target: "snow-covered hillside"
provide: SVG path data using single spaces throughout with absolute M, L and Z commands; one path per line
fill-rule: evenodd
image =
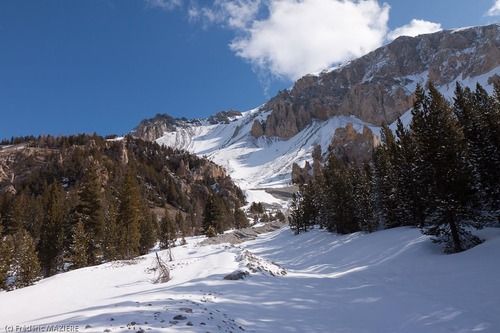
M 59 274 L 24 289 L 0 293 L 0 331 L 12 325 L 78 325 L 80 332 L 334 332 L 419 332 L 498 332 L 500 325 L 500 285 L 498 259 L 500 248 L 500 228 L 483 229 L 480 234 L 486 241 L 472 250 L 447 256 L 416 229 L 398 228 L 367 234 L 357 233 L 341 237 L 318 229 L 295 236 L 286 227 L 237 246 L 223 245 L 198 246 L 200 238 L 190 238 L 188 245 L 173 248 L 174 261 L 170 263 L 173 279 L 165 284 L 154 284 L 154 255 L 147 255 L 132 261 L 110 263 Z M 286 269 L 286 275 L 273 276 L 267 273 L 253 273 L 244 280 L 223 280 L 224 275 L 244 266 L 240 254 L 247 249 L 265 266 L 274 262 Z M 167 253 L 159 252 L 166 259 Z
M 177 127 L 175 131 L 165 132 L 161 138 L 157 139 L 158 143 L 182 149 L 209 158 L 226 169 L 236 183 L 245 190 L 274 187 L 282 187 L 290 184 L 292 166 L 294 162 L 303 167 L 306 161 L 312 161 L 312 152 L 315 145 L 321 145 L 322 152 L 326 153 L 337 128 L 343 128 L 349 123 L 353 124 L 355 130 L 361 133 L 364 126 L 369 127 L 376 136 L 380 131 L 380 127 L 363 121 L 353 116 L 335 116 L 326 121 L 316 120 L 310 125 L 288 140 L 265 137 L 254 138 L 250 132 L 255 120 L 264 121 L 270 113 L 257 108 L 232 119 L 229 123 L 210 124 L 206 121 L 185 123 Z M 500 75 L 500 66 L 488 73 L 475 77 L 459 77 L 447 84 L 439 87 L 440 91 L 451 100 L 457 81 L 473 89 L 478 82 L 492 92 L 492 86 L 488 79 L 495 75 Z M 418 74 L 394 80 L 398 82 L 405 82 L 404 88 L 410 95 L 414 90 L 417 84 L 425 84 L 428 79 L 428 71 Z M 409 123 L 412 117 L 409 110 L 401 116 L 405 124 Z
M 293 163 L 304 164 L 305 160 L 310 160 L 313 147 L 319 143 L 325 152 L 336 129 L 344 127 L 349 123 L 355 124 L 355 128 L 360 132 L 365 124 L 378 131 L 377 127 L 365 123 L 355 117 L 334 117 L 326 121 L 316 121 L 291 139 L 286 140 L 265 137 L 255 138 L 249 133 L 254 120 L 264 120 L 269 113 L 256 109 L 244 113 L 228 124 L 223 123 L 214 125 L 205 123 L 184 127 L 178 127 L 176 131 L 167 133 L 156 141 L 159 143 L 183 149 L 209 158 L 226 169 L 234 180 L 244 189 L 249 189 L 284 186 L 289 184 L 292 165 Z

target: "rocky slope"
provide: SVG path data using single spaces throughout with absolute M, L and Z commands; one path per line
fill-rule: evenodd
M 399 116 L 407 123 L 413 98 L 412 94 L 417 84 L 432 80 L 446 96 L 451 97 L 457 81 L 469 87 L 479 83 L 491 90 L 492 81 L 500 79 L 500 24 L 447 31 L 413 37 L 402 37 L 364 56 L 339 67 L 314 75 L 308 75 L 298 80 L 291 89 L 283 91 L 259 108 L 247 112 L 227 114 L 223 120 L 213 116 L 209 119 L 192 121 L 157 117 L 143 122 L 133 131 L 136 136 L 204 155 L 226 168 L 234 179 L 244 188 L 273 187 L 289 183 L 293 162 L 303 166 L 311 157 L 314 146 L 320 145 L 323 154 L 327 152 L 329 146 L 335 152 L 347 152 L 353 159 L 361 161 L 367 158 L 378 141 L 377 137 L 381 123 L 393 123 Z
M 0 145 L 0 203 L 5 194 L 9 193 L 13 196 L 23 193 L 38 195 L 45 182 L 49 183 L 55 181 L 63 186 L 68 193 L 77 189 L 90 165 L 96 165 L 103 189 L 109 190 L 120 187 L 119 181 L 127 170 L 132 169 L 138 180 L 142 191 L 150 207 L 159 215 L 164 215 L 164 207 L 172 217 L 179 211 L 184 215 L 190 213 L 200 219 L 208 197 L 212 195 L 220 196 L 231 209 L 240 207 L 245 201 L 240 189 L 235 185 L 222 167 L 210 161 L 179 150 L 129 137 L 109 140 L 96 136 L 74 136 L 72 137 L 42 137 L 14 145 Z M 192 222 L 200 224 L 201 220 Z
M 333 116 L 342 115 L 353 115 L 364 121 L 374 124 L 392 123 L 412 106 L 412 95 L 416 79 L 423 77 L 434 82 L 438 86 L 448 85 L 464 78 L 477 77 L 496 69 L 500 64 L 500 25 L 495 25 L 452 31 L 446 31 L 414 37 L 400 37 L 393 42 L 345 65 L 335 70 L 318 75 L 308 75 L 298 80 L 291 90 L 282 92 L 266 104 L 263 109 L 273 111 L 264 124 L 264 135 L 290 138 L 312 123 L 312 119 L 325 120 Z

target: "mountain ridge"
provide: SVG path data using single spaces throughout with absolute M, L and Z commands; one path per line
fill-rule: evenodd
M 228 117 L 226 121 L 209 123 L 207 119 L 183 120 L 169 128 L 165 122 L 149 122 L 146 127 L 143 122 L 133 131 L 134 135 L 205 156 L 226 168 L 231 176 L 245 189 L 284 186 L 290 184 L 290 174 L 294 163 L 302 165 L 312 160 L 311 155 L 315 146 L 320 145 L 322 153 L 326 154 L 332 141 L 338 145 L 330 148 L 334 149 L 349 143 L 341 137 L 348 125 L 369 139 L 368 130 L 374 136 L 375 145 L 382 123 L 392 124 L 400 116 L 405 124 L 409 122 L 414 90 L 417 85 L 431 80 L 445 96 L 451 97 L 457 81 L 469 87 L 479 83 L 490 90 L 494 80 L 500 80 L 500 25 L 491 25 L 443 31 L 414 37 L 402 37 L 340 67 L 317 74 L 309 74 L 296 81 L 290 89 L 282 91 L 258 108 Z M 370 154 L 370 150 L 359 151 L 351 144 L 353 153 L 361 160 Z

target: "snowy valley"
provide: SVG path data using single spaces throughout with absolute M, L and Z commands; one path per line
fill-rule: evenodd
M 154 253 L 128 261 L 119 261 L 60 274 L 41 281 L 34 286 L 0 294 L 0 323 L 19 326 L 72 324 L 78 326 L 80 332 L 385 332 L 431 333 L 436 332 L 497 332 L 500 325 L 500 285 L 497 256 L 500 245 L 500 229 L 486 229 L 479 234 L 488 241 L 468 251 L 447 256 L 416 229 L 400 228 L 368 234 L 359 233 L 339 236 L 317 229 L 295 236 L 287 227 L 242 244 L 199 245 L 201 237 L 190 238 L 187 245 L 173 248 L 173 262 L 168 262 L 173 279 L 165 284 L 154 284 L 155 274 L 151 269 L 155 264 Z M 234 270 L 246 268 L 237 258 L 245 250 L 257 256 L 264 265 L 274 261 L 286 271 L 286 275 L 274 276 L 264 272 L 251 273 L 243 280 L 230 281 L 222 279 Z M 167 251 L 159 251 L 160 256 L 168 261 Z
M 245 112 L 228 111 L 203 119 L 174 118 L 163 113 L 141 122 L 129 135 L 102 137 L 97 135 L 51 136 L 12 138 L 0 146 L 0 249 L 7 259 L 0 261 L 0 332 L 62 331 L 93 332 L 213 332 L 451 333 L 500 332 L 500 239 L 499 216 L 500 108 L 500 74 L 500 24 L 444 31 L 412 37 L 401 37 L 360 58 L 330 70 L 302 78 L 261 106 Z M 159 282 L 158 256 L 170 270 L 171 280 Z M 310 176 L 309 182 L 293 182 L 293 169 Z M 452 105 L 456 90 L 461 99 Z M 240 236 L 244 229 L 252 236 Z M 459 82 L 465 89 L 456 89 Z

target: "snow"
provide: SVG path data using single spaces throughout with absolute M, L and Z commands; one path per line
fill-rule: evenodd
M 256 108 L 236 117 L 228 124 L 223 123 L 214 125 L 202 121 L 184 126 L 179 126 L 175 132 L 168 132 L 158 139 L 158 143 L 186 150 L 201 156 L 205 156 L 225 168 L 233 179 L 246 193 L 248 202 L 255 200 L 283 205 L 262 189 L 285 187 L 291 183 L 291 173 L 293 162 L 303 167 L 307 161 L 312 162 L 312 152 L 315 145 L 320 144 L 325 155 L 337 128 L 344 127 L 349 123 L 353 124 L 356 131 L 361 133 L 363 126 L 368 126 L 376 136 L 380 134 L 380 127 L 365 122 L 353 116 L 339 116 L 333 117 L 326 121 L 315 121 L 293 137 L 287 140 L 263 137 L 256 139 L 250 133 L 254 120 L 265 121 L 271 112 Z M 449 84 L 438 87 L 441 92 L 448 98 L 452 98 L 456 82 L 460 81 L 466 86 L 473 87 L 479 82 L 491 92 L 492 88 L 487 79 L 496 74 L 500 76 L 500 66 L 478 77 L 458 77 Z M 429 71 L 425 71 L 394 79 L 400 82 L 394 88 L 402 87 L 408 95 L 414 92 L 417 83 L 424 84 L 428 81 Z M 402 115 L 404 124 L 408 125 L 412 119 L 409 111 Z M 396 123 L 392 123 L 391 128 L 395 130 Z M 370 80 L 369 75 L 365 79 Z
M 173 279 L 165 284 L 153 284 L 153 253 L 129 262 L 115 262 L 68 272 L 41 281 L 33 286 L 0 294 L 0 327 L 7 325 L 61 324 L 78 325 L 80 332 L 135 332 L 140 328 L 154 332 L 231 332 L 390 332 L 497 332 L 500 325 L 500 285 L 498 259 L 500 247 L 500 228 L 489 228 L 478 233 L 487 241 L 469 251 L 452 255 L 443 255 L 439 247 L 416 229 L 398 228 L 368 234 L 358 233 L 340 236 L 316 229 L 296 237 L 287 227 L 238 246 L 228 244 L 199 246 L 200 237 L 188 239 L 188 245 L 173 248 L 174 261 L 170 263 Z M 227 281 L 222 278 L 235 270 L 245 268 L 249 262 L 256 263 L 259 268 L 243 280 Z M 287 274 L 269 274 L 281 266 Z M 172 324 L 173 317 L 180 314 L 186 317 Z M 166 259 L 167 253 L 159 252 Z
M 377 128 L 354 117 L 344 116 L 331 117 L 327 122 L 315 121 L 295 136 L 287 140 L 281 140 L 277 138 L 255 138 L 249 134 L 254 120 L 264 121 L 271 112 L 260 112 L 256 109 L 246 113 L 241 117 L 228 124 L 204 125 L 179 128 L 174 132 L 168 132 L 156 141 L 159 143 L 187 150 L 198 155 L 207 157 L 225 168 L 238 185 L 244 190 L 259 189 L 270 187 L 281 187 L 289 185 L 293 162 L 303 166 L 305 162 L 312 159 L 311 155 L 315 145 L 320 144 L 324 153 L 326 152 L 336 128 L 344 127 L 349 123 L 353 123 L 356 130 L 361 132 L 364 125 L 373 128 Z M 252 192 L 248 191 L 248 195 L 252 196 Z M 273 200 L 269 196 L 267 200 Z

